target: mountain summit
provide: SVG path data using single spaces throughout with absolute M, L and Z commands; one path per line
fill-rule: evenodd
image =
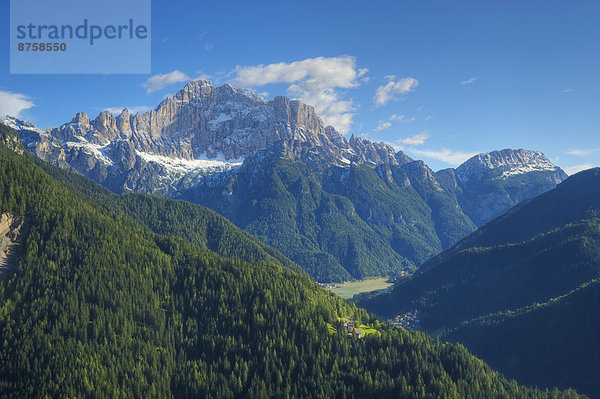
M 460 183 L 477 182 L 490 176 L 502 178 L 533 172 L 557 172 L 548 176 L 556 185 L 567 177 L 562 170 L 551 162 L 544 154 L 540 152 L 521 149 L 516 150 L 510 149 L 504 149 L 504 150 L 478 154 L 474 156 L 465 162 L 456 169 L 456 175 Z
M 446 169 L 438 172 L 437 176 L 446 183 L 449 188 L 455 191 L 459 202 L 463 210 L 477 226 L 481 226 L 524 200 L 532 198 L 553 188 L 568 177 L 562 169 L 555 165 L 541 152 L 519 149 L 504 149 L 504 150 L 478 154 L 474 156 L 455 169 Z

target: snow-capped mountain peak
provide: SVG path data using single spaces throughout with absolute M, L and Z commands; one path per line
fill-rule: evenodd
M 461 165 L 456 170 L 456 174 L 457 178 L 461 183 L 477 181 L 492 174 L 494 178 L 505 179 L 509 177 L 532 172 L 563 172 L 560 168 L 555 165 L 541 152 L 522 149 L 504 149 L 504 150 L 482 153 L 474 156 Z

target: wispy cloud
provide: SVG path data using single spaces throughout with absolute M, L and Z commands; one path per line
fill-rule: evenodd
M 600 152 L 600 148 L 594 148 L 592 149 L 574 149 L 566 151 L 566 154 L 580 157 L 589 156 L 594 154 Z
M 213 49 L 215 47 L 211 44 L 207 43 L 204 46 L 204 50 L 207 51 L 209 51 Z
M 213 76 L 208 74 L 202 70 L 200 70 L 195 73 L 197 73 L 197 77 L 195 79 L 207 80 L 211 80 Z
M 398 101 L 398 95 L 405 94 L 416 90 L 418 84 L 418 80 L 411 77 L 403 78 L 397 81 L 395 80 L 397 76 L 391 75 L 385 76 L 389 81 L 386 85 L 380 86 L 376 89 L 375 95 L 373 99 L 376 106 L 382 106 L 392 101 Z
M 462 85 L 469 85 L 473 83 L 477 80 L 477 77 L 472 77 L 469 79 L 461 82 Z
M 404 115 L 400 115 L 394 114 L 390 117 L 390 121 L 398 121 L 404 123 L 411 123 L 415 121 L 416 121 L 416 117 L 412 117 L 408 118 Z
M 153 108 L 146 106 L 132 106 L 128 107 L 107 107 L 102 109 L 110 112 L 115 115 L 120 115 L 125 108 L 129 109 L 130 114 L 143 113 L 150 111 Z
M 424 119 L 424 121 L 428 121 L 432 119 L 433 118 L 432 115 L 427 115 Z
M 393 114 L 386 120 L 379 120 L 378 122 L 378 126 L 373 130 L 378 131 L 379 131 L 387 129 L 391 127 L 392 126 L 392 122 L 409 123 L 416 121 L 415 117 L 408 118 L 404 115 Z
M 427 131 L 423 131 L 413 136 L 397 140 L 396 143 L 397 145 L 402 147 L 405 146 L 416 146 L 424 144 L 426 141 L 430 136 L 428 132 Z
M 379 131 L 387 129 L 391 127 L 392 126 L 392 122 L 411 123 L 415 121 L 417 119 L 414 117 L 408 118 L 404 115 L 392 114 L 389 118 L 388 120 L 380 120 L 378 121 L 378 125 L 375 129 L 375 131 Z
M 453 151 L 449 149 L 443 149 L 438 151 L 432 150 L 422 150 L 414 148 L 411 148 L 406 151 L 412 154 L 426 158 L 438 160 L 443 162 L 451 166 L 456 167 L 478 153 L 469 152 Z
M 374 129 L 377 131 L 379 131 L 387 129 L 391 127 L 392 126 L 391 122 L 387 121 L 379 121 L 378 126 Z
M 189 81 L 190 79 L 187 75 L 182 72 L 178 70 L 176 70 L 169 73 L 162 74 L 158 74 L 151 77 L 142 84 L 142 86 L 148 94 L 161 90 L 166 87 L 176 83 L 180 83 Z
M 22 111 L 35 107 L 35 105 L 30 98 L 23 94 L 15 93 L 4 91 L 0 91 L 0 117 L 8 116 L 19 117 Z
M 582 165 L 577 165 L 565 167 L 563 169 L 568 175 L 572 175 L 577 173 L 594 167 L 594 165 L 588 164 L 580 164 Z
M 568 93 L 572 91 L 574 89 L 570 88 L 568 88 L 561 91 L 564 93 Z
M 283 62 L 265 65 L 249 66 L 237 66 L 235 70 L 230 73 L 231 83 L 239 86 L 256 88 L 271 84 L 288 84 L 287 94 L 315 107 L 316 112 L 322 117 L 326 124 L 334 126 L 342 133 L 348 132 L 352 123 L 355 108 L 352 100 L 343 99 L 340 89 L 357 88 L 369 69 L 357 68 L 355 58 L 351 56 L 341 56 L 331 58 L 319 57 L 288 63 Z

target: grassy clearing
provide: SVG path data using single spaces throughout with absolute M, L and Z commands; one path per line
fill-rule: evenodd
M 347 282 L 342 284 L 337 284 L 335 288 L 330 291 L 345 299 L 350 299 L 356 294 L 360 293 L 386 289 L 393 284 L 387 282 L 388 278 L 384 277 L 380 278 L 369 279 L 351 282 Z
M 363 324 L 362 324 L 357 328 L 360 330 L 361 330 L 364 336 L 367 336 L 371 334 L 380 335 L 381 333 L 379 330 L 369 327 Z

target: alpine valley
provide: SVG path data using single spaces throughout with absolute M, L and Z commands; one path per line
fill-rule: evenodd
M 131 115 L 126 108 L 118 117 L 106 111 L 93 120 L 83 113 L 77 113 L 70 122 L 56 128 L 43 131 L 24 121 L 8 118 L 3 122 L 17 131 L 26 149 L 53 165 L 77 172 L 96 181 L 117 194 L 135 192 L 185 200 L 211 208 L 265 243 L 272 246 L 299 265 L 319 282 L 343 281 L 374 276 L 394 276 L 416 267 L 515 205 L 550 190 L 567 177 L 540 152 L 507 149 L 477 155 L 457 168 L 434 172 L 422 161 L 414 160 L 384 143 L 376 143 L 353 136 L 347 139 L 330 126 L 325 126 L 312 107 L 281 96 L 269 102 L 250 91 L 226 85 L 215 87 L 208 81 L 196 79 L 148 113 Z
M 138 194 L 115 195 L 87 178 L 52 166 L 26 152 L 15 131 L 0 124 L 0 193 L 2 258 L 0 276 L 0 397 L 36 398 L 40 397 L 213 398 L 484 398 L 579 399 L 577 392 L 528 388 L 503 377 L 460 346 L 431 339 L 424 334 L 393 327 L 322 288 L 284 256 L 206 208 L 184 202 Z

